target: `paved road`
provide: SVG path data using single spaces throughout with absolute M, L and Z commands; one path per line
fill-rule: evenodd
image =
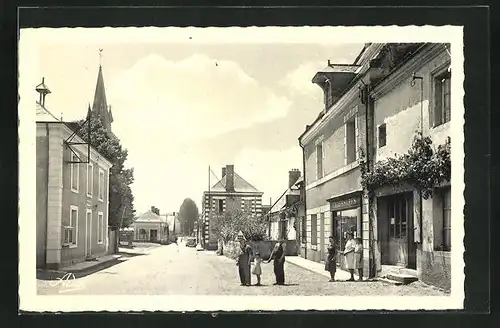
M 444 295 L 433 288 L 417 283 L 406 286 L 394 286 L 376 282 L 339 282 L 329 283 L 325 277 L 298 267 L 292 264 L 285 263 L 287 286 L 273 286 L 274 280 L 272 264 L 263 264 L 262 287 L 253 286 L 249 287 L 240 286 L 236 265 L 234 261 L 223 256 L 218 256 L 211 252 L 198 251 L 181 245 L 178 252 L 176 244 L 154 248 L 147 255 L 141 255 L 125 258 L 121 263 L 91 275 L 77 279 L 65 286 L 61 284 L 55 286 L 54 282 L 37 280 L 38 294 L 93 295 L 209 295 Z M 253 276 L 252 284 L 256 282 Z

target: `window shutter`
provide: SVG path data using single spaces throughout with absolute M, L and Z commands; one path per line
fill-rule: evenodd
M 420 210 L 421 206 L 421 198 L 419 193 L 414 191 L 413 196 L 413 212 L 414 234 L 414 242 L 417 243 L 421 243 L 421 214 Z
M 354 119 L 355 129 L 355 159 L 358 160 L 359 158 L 359 139 L 359 131 L 358 116 L 356 115 Z
M 344 125 L 344 165 L 345 165 L 349 164 L 347 162 L 347 130 L 348 127 L 346 122 Z
M 321 167 L 322 177 L 326 176 L 325 175 L 325 150 L 324 143 L 322 140 L 321 145 L 322 152 L 321 157 L 322 155 Z

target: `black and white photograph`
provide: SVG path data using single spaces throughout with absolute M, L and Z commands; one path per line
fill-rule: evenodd
M 19 40 L 19 189 L 20 308 L 31 311 L 183 311 L 423 309 L 463 309 L 464 296 L 464 86 L 463 29 L 459 26 L 301 27 L 213 27 L 43 28 L 21 29 Z

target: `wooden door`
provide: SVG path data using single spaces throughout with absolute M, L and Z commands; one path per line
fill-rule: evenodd
M 91 251 L 92 243 L 92 213 L 93 212 L 90 211 L 86 212 L 86 217 L 85 224 L 86 222 L 85 237 L 85 256 L 88 256 L 92 254 L 92 249 Z
M 412 193 L 405 193 L 403 194 L 399 194 L 388 197 L 387 208 L 388 226 L 388 264 L 396 265 L 404 267 L 410 267 L 415 265 L 416 259 L 416 248 L 413 241 L 413 197 Z
M 155 242 L 157 241 L 157 236 L 158 238 L 157 231 L 156 229 L 152 229 L 151 231 L 150 229 L 150 241 Z

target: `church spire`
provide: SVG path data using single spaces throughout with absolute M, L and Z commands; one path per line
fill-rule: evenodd
M 92 111 L 97 113 L 97 114 L 101 119 L 106 130 L 111 131 L 111 124 L 110 113 L 108 112 L 108 108 L 106 96 L 103 76 L 101 63 L 100 62 L 97 81 L 92 109 Z M 99 49 L 99 55 L 101 59 L 102 53 L 102 49 Z

